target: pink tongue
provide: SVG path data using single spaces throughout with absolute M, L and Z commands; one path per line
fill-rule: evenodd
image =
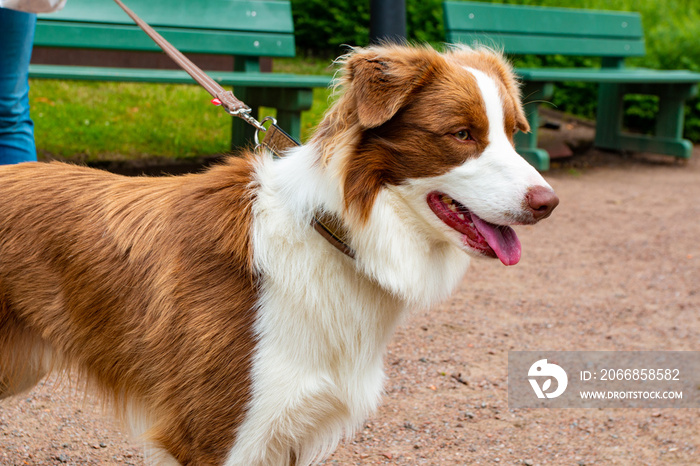
M 514 265 L 519 262 L 521 255 L 521 246 L 518 238 L 514 230 L 507 226 L 497 226 L 484 221 L 472 213 L 472 219 L 476 227 L 504 265 Z

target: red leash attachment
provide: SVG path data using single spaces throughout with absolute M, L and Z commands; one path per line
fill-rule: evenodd
M 221 100 L 217 99 L 219 98 L 215 98 L 210 101 L 213 105 L 217 106 L 221 106 L 222 104 Z

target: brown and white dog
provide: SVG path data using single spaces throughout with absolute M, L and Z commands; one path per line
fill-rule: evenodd
M 509 225 L 534 223 L 550 214 L 558 201 L 550 186 L 513 149 L 513 133 L 529 130 L 512 70 L 496 53 L 455 47 L 441 54 L 427 47 L 382 46 L 355 50 L 343 59 L 342 93 L 310 141 L 276 161 L 268 154 L 249 152 L 201 174 L 159 178 L 129 178 L 65 164 L 30 163 L 0 168 L 0 399 L 29 389 L 51 369 L 75 368 L 115 405 L 122 418 L 150 444 L 154 462 L 199 465 L 305 465 L 320 459 L 376 409 L 383 384 L 382 357 L 391 334 L 408 310 L 430 306 L 449 296 L 462 279 L 472 256 L 496 257 L 509 266 L 520 260 L 520 243 Z M 355 259 L 340 253 L 310 226 L 315 211 L 335 214 L 344 223 Z

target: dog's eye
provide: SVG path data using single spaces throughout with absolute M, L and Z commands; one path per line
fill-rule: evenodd
M 454 132 L 454 137 L 461 141 L 468 141 L 473 140 L 469 131 L 465 130 L 461 130 L 455 133 Z

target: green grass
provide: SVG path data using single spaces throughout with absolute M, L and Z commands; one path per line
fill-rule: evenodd
M 30 94 L 31 116 L 35 123 L 35 138 L 38 151 L 42 157 L 85 162 L 138 159 L 157 157 L 180 159 L 220 154 L 229 152 L 231 117 L 220 108 L 210 104 L 211 96 L 197 85 L 173 85 L 138 83 L 122 83 L 40 80 L 30 80 Z M 314 105 L 302 118 L 302 140 L 306 139 L 320 120 L 328 105 L 329 89 L 314 89 Z M 291 59 L 275 62 L 275 71 L 308 74 L 330 74 L 326 61 L 321 62 L 307 59 Z M 275 113 L 262 108 L 261 117 Z
M 181 158 L 220 153 L 227 149 L 227 137 L 230 119 L 224 112 L 208 103 L 210 99 L 205 91 L 196 86 L 125 83 L 103 83 L 48 80 L 33 80 L 30 84 L 31 115 L 35 123 L 35 138 L 38 151 L 45 155 L 81 161 L 136 159 L 157 156 Z
M 37 147 L 40 153 L 52 157 L 81 161 L 116 160 L 157 157 L 182 158 L 212 155 L 227 152 L 229 147 L 231 117 L 220 109 L 209 104 L 210 96 L 197 86 L 163 85 L 124 83 L 97 83 L 39 80 L 32 80 L 30 96 L 33 118 L 35 122 Z M 504 0 L 509 3 L 580 8 L 640 11 L 643 19 L 647 49 L 646 56 L 628 60 L 628 65 L 664 69 L 682 68 L 700 72 L 700 1 L 689 0 Z M 440 0 L 409 0 L 411 31 L 417 40 L 439 42 L 443 40 Z M 595 88 L 576 83 L 558 87 L 554 99 L 560 109 L 591 118 L 595 113 Z M 330 61 L 298 57 L 293 59 L 275 60 L 274 71 L 306 74 L 331 74 Z M 628 122 L 640 128 L 653 127 L 653 120 L 648 113 L 657 105 L 653 98 L 631 97 L 628 101 Z M 307 139 L 328 106 L 329 90 L 315 89 L 313 108 L 302 116 L 302 140 Z M 700 97 L 688 102 L 685 137 L 700 142 Z M 335 18 L 329 24 L 330 32 L 344 35 Z M 362 26 L 361 21 L 343 13 L 342 17 L 356 27 Z M 324 30 L 319 23 L 309 28 L 314 31 Z M 264 109 L 261 116 L 274 112 Z

